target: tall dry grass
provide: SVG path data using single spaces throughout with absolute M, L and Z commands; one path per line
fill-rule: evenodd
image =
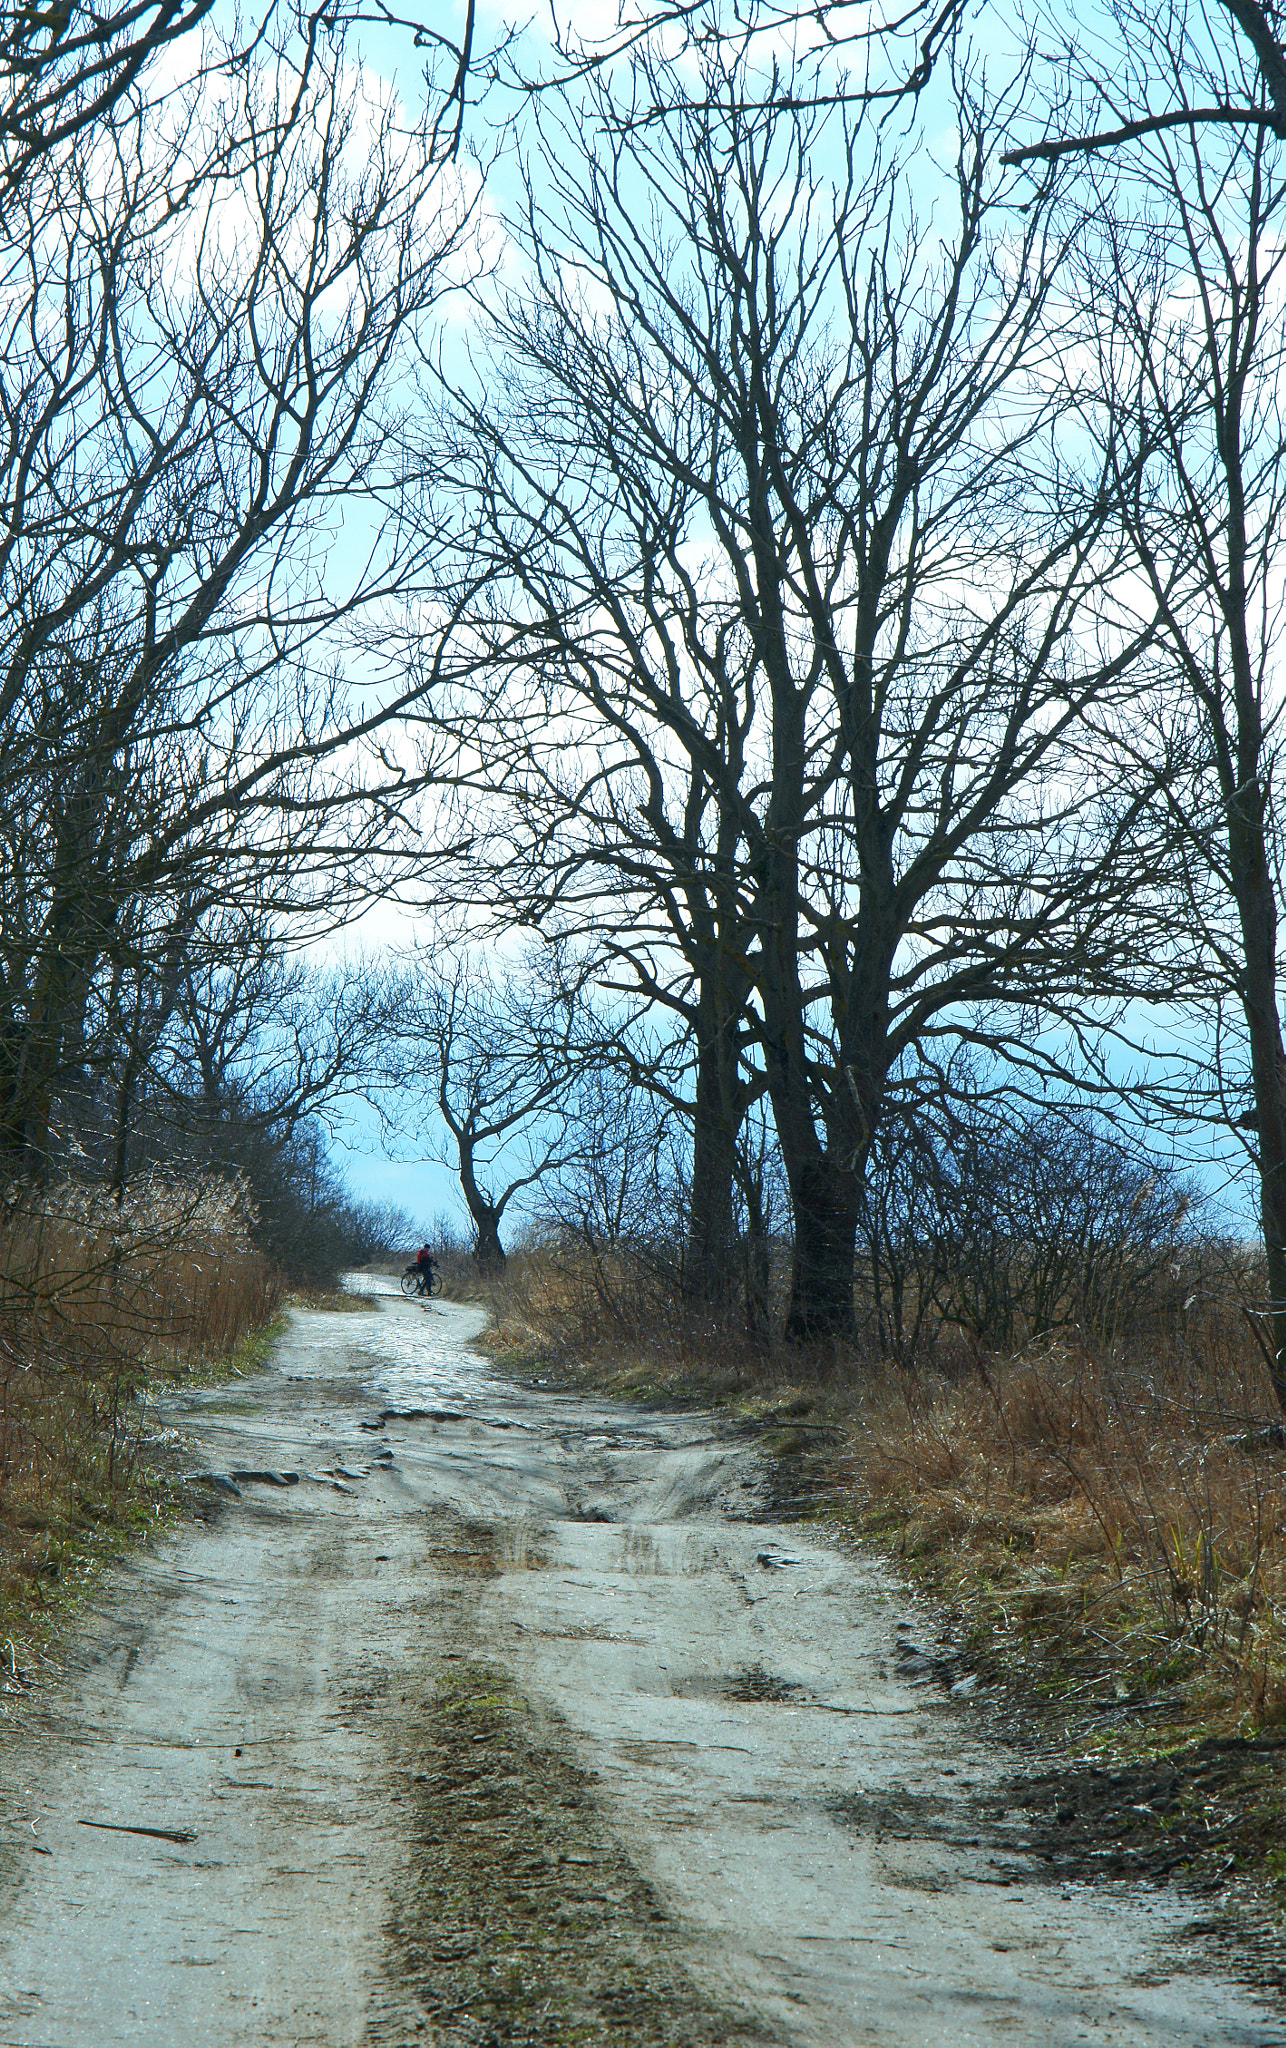
M 157 1178 L 137 1182 L 120 1205 L 99 1188 L 67 1182 L 49 1189 L 22 1187 L 11 1190 L 0 1209 L 0 1318 L 23 1319 L 42 1333 L 97 1350 L 178 1360 L 222 1355 L 271 1314 L 281 1298 L 281 1280 L 252 1244 L 244 1194 L 236 1184 L 217 1179 L 183 1184 Z
M 686 1304 L 656 1264 L 548 1249 L 515 1259 L 494 1292 L 495 1348 L 598 1383 L 807 1408 L 839 1438 L 826 1481 L 826 1503 L 884 1542 L 952 1604 L 980 1649 L 1028 1662 L 1032 1678 L 1071 1707 L 1140 1716 L 1153 1734 L 1167 1722 L 1257 1729 L 1286 1723 L 1286 1436 L 1245 1308 L 1244 1288 L 1255 1278 L 1217 1247 L 1186 1310 L 1166 1278 L 1157 1302 L 1137 1301 L 1124 1338 L 1112 1344 L 1069 1330 L 1007 1357 L 989 1354 L 954 1323 L 933 1329 L 918 1366 L 897 1366 L 868 1344 L 801 1352 Z
M 139 1464 L 150 1380 L 225 1359 L 277 1310 L 284 1285 L 251 1243 L 244 1199 L 238 1189 L 220 1181 L 189 1185 L 157 1180 L 137 1185 L 119 1206 L 99 1190 L 75 1185 L 10 1188 L 0 1205 L 0 1619 L 10 1637 L 105 1532 L 136 1520 L 148 1507 Z M 9 1683 L 16 1682 L 11 1647 Z
M 572 1373 L 583 1370 L 680 1389 L 690 1379 L 694 1386 L 723 1394 L 773 1383 L 787 1373 L 830 1371 L 830 1349 L 802 1362 L 797 1352 L 784 1353 L 770 1326 L 750 1330 L 743 1316 L 708 1309 L 685 1297 L 677 1282 L 677 1266 L 661 1251 L 642 1255 L 548 1244 L 510 1255 L 504 1274 L 488 1284 L 492 1323 L 489 1341 L 497 1351 Z
M 861 1523 L 887 1535 L 907 1562 L 927 1571 L 937 1588 L 967 1605 L 991 1648 L 1062 1666 L 1061 1679 L 1045 1678 L 1065 1702 L 1130 1708 L 1181 1722 L 1202 1716 L 1255 1728 L 1286 1724 L 1286 1435 L 1271 1413 L 1260 1355 L 1238 1330 L 1206 1318 L 1204 1343 L 1152 1356 L 1096 1354 L 1074 1344 L 1050 1345 L 1015 1360 L 976 1359 L 974 1371 L 952 1382 L 886 1372 L 861 1392 L 851 1420 L 843 1469 Z

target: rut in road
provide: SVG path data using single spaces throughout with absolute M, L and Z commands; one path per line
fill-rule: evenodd
M 986 1740 L 981 1714 L 896 1650 L 925 1625 L 880 1567 L 800 1529 L 755 1521 L 763 1480 L 753 1444 L 711 1418 L 650 1413 L 511 1386 L 468 1348 L 477 1312 L 389 1298 L 369 1313 L 299 1313 L 262 1378 L 176 1402 L 170 1416 L 196 1448 L 198 1519 L 105 1580 L 70 1653 L 64 1682 L 31 1701 L 3 1739 L 4 1879 L 0 1932 L 0 2048 L 324 2044 L 324 2048 L 600 2043 L 915 2047 L 1007 2041 L 1037 2048 L 1086 2043 L 1262 2048 L 1286 2042 L 1286 2026 L 1265 2000 L 1195 1966 L 1186 1907 L 1165 1893 L 1053 1881 L 1019 1823 L 998 1829 L 985 1815 L 1012 1757 Z

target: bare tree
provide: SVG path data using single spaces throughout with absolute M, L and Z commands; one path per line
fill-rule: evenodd
M 120 0 L 89 7 L 76 0 L 27 0 L 9 9 L 0 32 L 0 220 L 4 219 L 10 197 L 71 143 L 91 130 L 106 134 L 121 117 L 129 121 L 131 99 L 147 87 L 159 60 L 168 56 L 174 68 L 213 91 L 277 41 L 291 8 L 270 0 L 253 16 L 219 32 L 212 0 Z M 477 75 L 495 71 L 509 40 L 507 34 L 486 54 L 475 49 L 476 3 L 466 0 L 458 35 L 396 10 L 379 0 L 369 7 L 342 3 L 304 11 L 297 18 L 305 43 L 303 67 L 337 28 L 373 22 L 410 31 L 415 50 L 427 50 L 434 78 L 432 138 L 434 155 L 454 155 L 462 142 L 470 84 Z
M 11 190 L 61 146 L 87 129 L 108 123 L 160 54 L 195 30 L 211 12 L 214 0 L 125 0 L 118 6 L 82 7 L 73 0 L 32 0 L 8 9 L 0 37 L 0 145 L 4 184 L 0 186 L 0 218 Z
M 124 1203 L 130 1168 L 130 1144 L 141 1092 L 155 1068 L 178 1001 L 180 979 L 185 970 L 192 937 L 185 915 L 169 919 L 162 946 L 149 922 L 146 904 L 137 899 L 117 922 L 110 969 L 103 992 L 104 1033 L 114 1055 L 108 1067 L 112 1096 L 109 1184 L 119 1206 Z
M 745 1115 L 764 1089 L 763 1074 L 748 1059 L 755 1028 L 747 1010 L 752 983 L 748 960 L 753 938 L 738 895 L 732 833 L 718 819 L 713 790 L 701 764 L 688 764 L 685 781 L 663 777 L 653 759 L 650 792 L 619 759 L 605 776 L 601 761 L 532 737 L 547 702 L 539 693 L 492 705 L 486 751 L 493 800 L 500 758 L 516 769 L 506 784 L 520 828 L 502 825 L 493 870 L 478 836 L 456 884 L 467 902 L 476 898 L 479 872 L 495 873 L 494 901 L 523 925 L 546 929 L 581 950 L 576 983 L 597 980 L 609 998 L 597 1018 L 599 1062 L 629 1088 L 641 1088 L 688 1128 L 690 1149 L 683 1284 L 689 1295 L 710 1305 L 730 1305 L 739 1280 L 736 1210 L 739 1137 Z M 641 1003 L 674 1027 L 639 1039 L 623 1022 Z M 604 894 L 618 888 L 631 903 L 626 929 L 604 913 Z M 557 710 L 550 704 L 549 740 L 558 730 Z M 659 864 L 654 837 L 659 833 L 665 849 Z
M 966 1328 L 983 1347 L 1010 1354 L 1019 1344 L 1071 1326 L 1107 1344 L 1141 1327 L 1160 1305 L 1176 1314 L 1190 1284 L 1182 1267 L 1191 1248 L 1196 1191 L 1167 1159 L 1116 1129 L 1084 1099 L 1071 1098 L 1032 1111 L 1010 1101 L 998 1118 L 991 1104 L 967 1105 L 937 1135 L 932 1265 L 927 1291 L 944 1319 Z
M 765 105 L 714 55 L 686 104 L 639 59 L 621 102 L 600 82 L 584 114 L 549 123 L 520 231 L 532 287 L 513 291 L 494 320 L 494 367 L 483 390 L 453 394 L 459 434 L 452 466 L 476 518 L 459 545 L 475 593 L 466 673 L 426 711 L 486 761 L 476 780 L 505 798 L 504 831 L 550 867 L 548 922 L 597 877 L 596 917 L 648 986 L 664 986 L 666 947 L 700 994 L 713 974 L 723 1012 L 756 1046 L 791 1193 L 796 1253 L 788 1331 L 805 1339 L 851 1329 L 855 1243 L 865 1163 L 904 1052 L 969 1028 L 971 1007 L 992 1005 L 990 1030 L 1031 1038 L 1029 1004 L 1072 1005 L 1089 979 L 1110 977 L 1135 799 L 1103 838 L 1106 795 L 1080 742 L 1085 709 L 1126 691 L 1140 635 L 1119 635 L 1112 613 L 1114 458 L 1083 469 L 1056 448 L 1064 411 L 1045 311 L 1065 254 L 1043 194 L 1020 209 L 991 168 L 1005 113 L 961 99 L 954 228 L 927 253 L 899 151 L 851 117 L 797 106 L 788 77 Z M 727 977 L 702 948 L 702 923 L 717 932 Z
M 323 1120 L 341 1096 L 358 1088 L 370 1070 L 383 1014 L 378 992 L 364 961 L 320 966 L 289 951 L 283 934 L 241 910 L 216 912 L 183 946 L 165 1042 L 151 1060 L 152 1116 L 159 1140 L 171 1128 L 184 1140 L 218 1144 L 220 1131 L 257 1129 L 288 1137 L 304 1119 Z
M 861 0 L 751 0 L 728 11 L 710 0 L 640 0 L 618 6 L 615 22 L 586 30 L 571 11 L 562 17 L 551 7 L 549 59 L 541 69 L 533 68 L 528 47 L 519 42 L 505 43 L 498 72 L 530 97 L 565 89 L 643 51 L 659 59 L 657 82 L 712 57 L 722 69 L 733 51 L 750 61 L 744 76 L 747 106 L 843 104 L 885 111 L 918 99 L 940 69 L 949 69 L 954 42 L 966 16 L 962 0 L 910 0 L 875 14 Z M 783 49 L 790 52 L 796 64 L 789 89 L 784 92 L 773 68 Z M 642 123 L 658 118 L 667 102 L 653 98 L 637 104 L 632 117 Z
M 1142 757 L 1169 762 L 1162 793 L 1177 847 L 1167 871 L 1175 885 L 1168 937 L 1180 984 L 1207 1025 L 1213 1062 L 1174 1092 L 1154 1065 L 1150 1087 L 1172 1110 L 1238 1127 L 1254 1161 L 1268 1278 L 1269 1314 L 1264 1346 L 1278 1399 L 1286 1406 L 1286 1069 L 1277 963 L 1283 853 L 1278 811 L 1281 692 L 1275 680 L 1286 558 L 1286 258 L 1286 166 L 1281 144 L 1261 125 L 1246 130 L 1168 132 L 1119 155 L 1096 181 L 1098 236 L 1086 242 L 1081 288 L 1099 315 L 1092 335 L 1100 387 L 1108 396 L 1119 433 L 1143 452 L 1121 497 L 1133 561 L 1161 624 L 1169 682 L 1145 728 L 1112 736 L 1131 774 Z M 1138 15 L 1133 30 L 1144 49 L 1165 54 L 1164 29 Z M 1186 44 L 1171 51 L 1175 67 L 1193 62 Z M 1213 74 L 1221 83 L 1235 67 L 1235 53 Z
M 363 89 L 343 39 L 316 19 L 294 34 L 284 15 L 280 35 L 261 38 L 254 62 L 174 90 L 155 106 L 141 94 L 116 97 L 109 128 L 84 127 L 26 181 L 7 208 L 0 461 L 0 1148 L 8 1170 L 41 1170 L 57 1090 L 86 1062 L 86 1025 L 98 979 L 143 971 L 136 939 L 153 934 L 164 979 L 174 937 L 235 890 L 264 908 L 341 906 L 361 864 L 397 822 L 397 773 L 359 756 L 389 707 L 356 700 L 344 674 L 346 622 L 400 588 L 411 562 L 396 520 L 398 378 L 441 289 L 466 213 L 443 187 L 432 109 L 408 128 L 393 101 Z
M 1220 12 L 1172 0 L 1158 10 L 1140 8 L 1134 0 L 1113 0 L 1095 48 L 1088 23 L 1078 24 L 1073 43 L 1078 57 L 1065 89 L 1045 110 L 1047 132 L 1042 139 L 1009 149 L 1006 164 L 1048 164 L 1062 158 L 1108 155 L 1140 140 L 1172 133 L 1181 137 L 1206 128 L 1286 139 L 1286 49 L 1277 8 L 1257 0 L 1216 0 Z M 1060 26 L 1058 62 L 1062 65 L 1068 44 Z
M 438 946 L 410 970 L 392 975 L 384 997 L 385 1101 L 403 1129 L 409 1116 L 421 1134 L 440 1117 L 446 1142 L 429 1154 L 455 1166 L 473 1226 L 475 1259 L 483 1271 L 502 1271 L 507 1258 L 499 1231 L 511 1203 L 569 1160 L 574 1145 L 570 1098 L 584 1059 L 576 997 L 534 952 L 513 965 L 492 966 L 484 956 Z
M 675 1183 L 683 1181 L 685 1164 L 679 1120 L 656 1092 L 623 1082 L 620 1072 L 595 1063 L 584 1070 L 568 1093 L 569 1129 L 574 1138 L 563 1157 L 541 1181 L 534 1209 L 538 1225 L 561 1241 L 583 1247 L 593 1258 L 630 1252 L 662 1259 L 671 1275 L 682 1266 L 682 1247 L 674 1239 L 674 1221 L 682 1206 L 675 1199 Z

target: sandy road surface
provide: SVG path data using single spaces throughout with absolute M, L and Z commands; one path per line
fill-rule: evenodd
M 49 1688 L 2 1739 L 0 2045 L 27 2048 L 455 2044 L 740 2041 L 925 2048 L 930 2044 L 1171 2044 L 1173 2048 L 1286 2043 L 1282 2014 L 1191 1964 L 1181 1903 L 1115 1886 L 1060 1886 L 978 1824 L 974 1802 L 1000 1772 L 967 1706 L 898 1676 L 897 1627 L 918 1619 L 880 1571 L 797 1531 L 747 1519 L 758 1483 L 753 1446 L 717 1424 L 514 1390 L 467 1349 L 475 1313 L 390 1299 L 371 1315 L 299 1315 L 263 1378 L 195 1398 L 176 1416 L 212 1474 L 299 1474 L 205 1486 L 210 1516 L 114 1574 L 100 1591 L 63 1686 Z

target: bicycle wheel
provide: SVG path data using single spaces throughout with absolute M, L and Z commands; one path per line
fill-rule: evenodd
M 432 1297 L 440 1296 L 443 1290 L 443 1282 L 440 1273 L 433 1271 L 430 1276 L 427 1292 Z
M 405 1269 L 401 1277 L 400 1285 L 402 1294 L 408 1298 L 414 1298 L 419 1288 L 419 1270 L 414 1264 Z

